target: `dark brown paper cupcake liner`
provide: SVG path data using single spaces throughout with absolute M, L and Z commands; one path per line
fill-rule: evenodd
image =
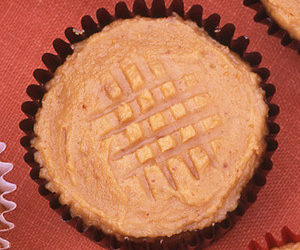
M 275 138 L 281 128 L 273 121 L 279 112 L 279 106 L 270 102 L 275 92 L 275 86 L 266 82 L 270 74 L 268 69 L 258 67 L 262 57 L 260 53 L 256 52 L 245 52 L 250 41 L 246 35 L 233 40 L 235 28 L 234 24 L 227 24 L 219 28 L 220 16 L 214 13 L 204 20 L 202 17 L 202 7 L 199 5 L 193 5 L 185 14 L 182 0 L 174 0 L 167 9 L 164 0 L 153 0 L 151 8 L 149 10 L 143 0 L 135 0 L 133 6 L 133 11 L 129 10 L 124 2 L 117 3 L 115 7 L 115 16 L 111 15 L 106 9 L 101 8 L 96 11 L 97 23 L 89 16 L 85 16 L 81 19 L 82 33 L 71 27 L 65 30 L 66 37 L 70 43 L 68 43 L 59 38 L 54 40 L 53 46 L 58 55 L 46 53 L 41 57 L 47 69 L 36 69 L 33 74 L 39 85 L 29 85 L 27 89 L 27 94 L 33 100 L 22 103 L 22 111 L 26 114 L 28 118 L 20 122 L 19 127 L 25 132 L 26 136 L 22 137 L 20 141 L 21 145 L 28 151 L 24 156 L 25 162 L 31 167 L 30 176 L 34 180 L 39 184 L 39 193 L 48 199 L 51 208 L 55 210 L 61 215 L 63 220 L 67 221 L 81 233 L 89 237 L 103 247 L 114 249 L 192 249 L 205 247 L 222 236 L 232 228 L 235 223 L 245 212 L 248 207 L 256 200 L 258 191 L 266 182 L 266 176 L 271 169 L 273 165 L 271 157 L 277 148 L 278 144 Z M 211 37 L 220 43 L 228 47 L 234 52 L 238 54 L 240 58 L 252 66 L 252 70 L 262 77 L 261 86 L 266 91 L 265 101 L 269 108 L 267 122 L 269 129 L 269 133 L 266 137 L 267 147 L 264 158 L 254 175 L 245 188 L 244 188 L 237 207 L 234 211 L 227 213 L 226 219 L 201 230 L 180 233 L 171 237 L 143 238 L 122 237 L 117 239 L 114 235 L 110 235 L 93 226 L 88 227 L 84 224 L 82 219 L 78 217 L 72 218 L 69 206 L 59 204 L 59 194 L 53 193 L 45 188 L 47 181 L 39 177 L 39 172 L 41 167 L 34 159 L 33 155 L 36 150 L 32 147 L 30 142 L 35 136 L 33 129 L 35 121 L 35 115 L 42 104 L 42 100 L 43 96 L 46 91 L 45 84 L 52 78 L 56 68 L 62 64 L 67 56 L 73 53 L 71 45 L 85 39 L 91 35 L 102 30 L 107 25 L 117 19 L 124 19 L 133 17 L 137 15 L 148 17 L 157 18 L 170 16 L 174 11 L 183 18 L 196 22 L 199 27 L 203 27 Z
M 257 12 L 253 18 L 255 22 L 259 22 L 268 26 L 267 34 L 272 35 L 279 37 L 281 40 L 281 45 L 283 46 L 287 46 L 295 50 L 298 50 L 299 55 L 300 53 L 300 41 L 299 41 L 295 39 L 291 38 L 287 31 L 280 27 L 274 19 L 273 19 L 268 15 L 266 10 L 264 6 L 261 2 L 260 0 L 244 0 L 243 3 L 244 5 L 253 9 Z
M 268 250 L 277 247 L 281 247 L 287 244 L 292 243 L 296 243 L 300 242 L 300 234 L 297 234 L 289 229 L 287 226 L 286 226 L 281 229 L 281 241 L 279 238 L 278 240 L 270 233 L 266 233 L 265 235 L 265 239 L 267 247 L 268 248 L 265 248 L 258 243 L 257 241 L 253 240 L 250 242 L 248 246 L 249 250 Z

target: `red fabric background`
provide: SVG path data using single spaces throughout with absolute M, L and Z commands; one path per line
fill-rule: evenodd
M 0 42 L 0 141 L 7 142 L 7 150 L 0 156 L 0 160 L 13 162 L 15 168 L 5 179 L 17 184 L 19 189 L 6 197 L 17 202 L 17 209 L 5 217 L 15 223 L 15 229 L 0 235 L 10 241 L 13 249 L 100 249 L 96 244 L 78 233 L 71 227 L 64 223 L 56 213 L 49 208 L 47 201 L 38 194 L 37 185 L 29 177 L 29 168 L 23 161 L 24 150 L 19 143 L 22 133 L 17 124 L 25 117 L 20 110 L 21 103 L 29 99 L 25 92 L 27 86 L 35 82 L 32 73 L 35 68 L 42 67 L 41 57 L 44 52 L 54 52 L 52 45 L 53 38 L 64 37 L 64 29 L 69 26 L 80 28 L 80 19 L 83 15 L 88 14 L 95 18 L 95 13 L 98 7 L 107 7 L 111 12 L 116 1 L 102 0 L 92 0 L 88 1 L 76 0 L 57 0 L 53 1 L 39 0 L 1 0 L 0 5 L 0 21 L 1 25 Z M 185 6 L 187 10 L 192 4 L 199 3 L 204 7 L 204 18 L 215 11 L 221 15 L 221 23 L 233 22 L 237 27 L 235 36 L 247 34 L 250 38 L 249 51 L 260 51 L 264 57 L 261 65 L 269 68 L 271 72 L 270 82 L 274 83 L 278 89 L 273 101 L 281 106 L 281 113 L 277 120 L 281 127 L 281 132 L 277 138 L 279 142 L 279 148 L 273 158 L 275 164 L 267 179 L 267 184 L 261 191 L 255 204 L 251 206 L 243 217 L 229 233 L 208 249 L 246 249 L 250 240 L 254 239 L 264 245 L 263 237 L 265 232 L 270 231 L 278 238 L 281 228 L 286 224 L 294 231 L 300 234 L 300 147 L 299 143 L 300 129 L 300 56 L 293 50 L 281 46 L 279 38 L 266 35 L 267 26 L 253 22 L 254 11 L 242 5 L 242 0 L 195 0 L 191 1 L 185 0 Z M 126 1 L 131 7 L 133 1 Z

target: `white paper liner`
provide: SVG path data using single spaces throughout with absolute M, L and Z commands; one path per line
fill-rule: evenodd
M 1 192 L 0 199 L 0 204 L 2 204 L 6 209 L 4 212 L 0 214 L 0 222 L 8 226 L 4 229 L 0 229 L 0 233 L 6 231 L 10 230 L 14 228 L 14 224 L 10 222 L 9 222 L 4 218 L 4 214 L 9 212 L 15 209 L 16 208 L 16 204 L 14 202 L 6 200 L 4 197 L 7 194 L 12 192 L 16 189 L 16 185 L 12 183 L 7 182 L 3 177 L 5 175 L 13 169 L 13 165 L 12 163 L 2 162 L 0 160 L 0 194 Z M 10 247 L 10 243 L 6 240 L 0 237 L 0 242 L 3 247 L 0 246 L 0 249 L 7 249 Z M 0 154 L 5 150 L 6 146 L 6 144 L 2 142 L 0 142 Z

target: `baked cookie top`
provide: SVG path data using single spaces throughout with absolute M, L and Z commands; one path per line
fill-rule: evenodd
M 188 230 L 201 229 L 225 218 L 227 212 L 235 209 L 242 190 L 261 161 L 266 145 L 264 138 L 267 133 L 266 120 L 268 109 L 264 101 L 264 92 L 259 86 L 260 78 L 232 52 L 209 37 L 206 32 L 191 21 L 184 21 L 176 16 L 156 19 L 138 17 L 126 20 L 118 20 L 84 41 L 74 45 L 74 52 L 56 71 L 53 78 L 47 84 L 47 93 L 43 96 L 42 107 L 37 114 L 34 129 L 36 136 L 32 143 L 37 150 L 34 159 L 42 165 L 40 176 L 49 181 L 46 188 L 60 194 L 60 203 L 70 205 L 72 215 L 80 215 L 87 225 L 95 225 L 106 232 L 124 236 L 139 237 L 169 236 Z

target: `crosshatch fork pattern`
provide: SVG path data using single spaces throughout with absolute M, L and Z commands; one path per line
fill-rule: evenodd
M 210 160 L 205 150 L 209 150 L 211 154 L 216 154 L 216 144 L 220 142 L 221 138 L 216 138 L 204 142 L 205 145 L 199 145 L 199 137 L 203 134 L 222 125 L 221 117 L 217 114 L 208 113 L 205 108 L 211 101 L 211 93 L 201 91 L 195 92 L 191 90 L 197 83 L 195 72 L 184 74 L 178 79 L 170 79 L 163 63 L 157 58 L 152 58 L 146 62 L 149 70 L 158 81 L 154 84 L 142 74 L 138 67 L 129 59 L 120 63 L 120 67 L 128 85 L 131 90 L 126 98 L 123 94 L 122 84 L 118 83 L 110 72 L 104 73 L 100 78 L 106 94 L 113 102 L 106 110 L 89 118 L 100 130 L 100 140 L 110 140 L 114 138 L 126 138 L 126 143 L 115 148 L 111 148 L 109 159 L 110 168 L 116 175 L 117 180 L 122 181 L 127 180 L 143 172 L 142 178 L 148 183 L 143 187 L 147 189 L 151 186 L 148 168 L 158 168 L 161 174 L 173 189 L 177 190 L 170 163 L 176 159 L 181 163 L 181 168 L 186 168 L 194 179 L 199 179 L 200 169 L 208 165 Z M 134 158 L 135 166 L 125 166 L 126 160 Z M 117 168 L 124 168 L 124 170 L 114 170 Z M 139 108 L 133 111 L 133 107 Z

